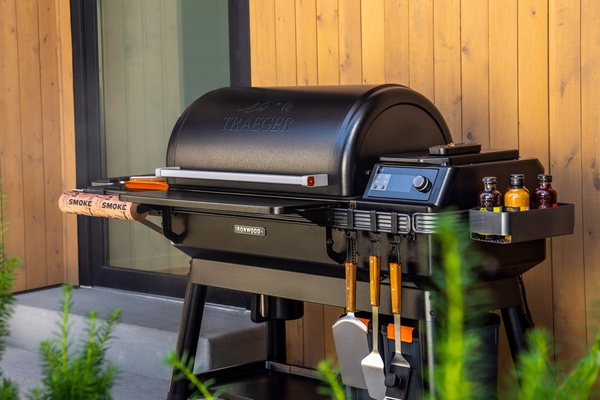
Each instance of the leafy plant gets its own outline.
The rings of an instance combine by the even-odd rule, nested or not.
[[[432,274],[440,292],[434,303],[438,324],[436,335],[436,356],[438,364],[434,370],[435,375],[428,378],[433,380],[436,393],[429,393],[429,397],[450,400],[468,399],[484,389],[474,383],[472,379],[475,373],[473,369],[477,362],[477,347],[481,341],[479,336],[472,330],[467,330],[468,322],[467,317],[477,320],[481,313],[472,305],[481,301],[481,295],[475,295],[469,289],[476,283],[474,268],[479,264],[481,257],[472,247],[464,226],[450,215],[439,219],[435,237],[439,251],[439,270]]]
[[[42,356],[42,371],[43,377],[42,386],[35,389],[27,396],[29,399],[44,400],[58,399],[63,400],[112,399],[110,391],[115,384],[115,379],[118,371],[115,365],[106,359],[107,342],[112,338],[112,331],[121,313],[120,309],[113,311],[105,321],[99,321],[95,311],[90,312],[86,330],[88,336],[81,343],[78,349],[74,349],[69,333],[70,327],[69,316],[72,305],[72,287],[67,284],[64,288],[64,297],[62,301],[62,319],[59,325],[59,332],[55,337],[41,342],[39,351]]]
[[[334,368],[333,363],[329,360],[324,360],[317,365],[317,369],[322,379],[327,386],[319,388],[319,393],[324,395],[328,395],[333,400],[345,400],[346,398],[339,372],[338,370]]]
[[[189,381],[192,388],[196,387],[196,391],[191,395],[189,399],[194,399],[203,398],[209,400],[213,400],[215,399],[214,395],[210,393],[209,388],[213,381],[204,382],[200,381],[197,376],[193,372],[194,362],[194,358],[189,356],[188,354],[185,354],[180,358],[174,350],[168,354],[163,361],[178,371],[174,378],[175,380],[186,379]],[[201,394],[204,397],[200,397]]]

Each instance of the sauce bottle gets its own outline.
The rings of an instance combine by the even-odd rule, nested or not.
[[[504,196],[504,211],[511,212],[518,212],[530,210],[530,198],[529,191],[524,186],[524,175],[520,174],[511,174],[509,182],[510,186]],[[512,240],[512,235],[508,235],[504,238],[511,243]]]
[[[496,187],[498,178],[489,176],[482,178],[482,181],[484,186],[482,191],[479,192],[478,197],[478,208],[480,211],[493,212],[502,212],[503,196],[500,191],[498,191]],[[479,233],[478,236],[480,239],[491,240],[498,239],[498,236],[484,233]]]
[[[482,180],[484,186],[483,190],[479,192],[478,199],[478,207],[480,211],[502,212],[503,198],[502,194],[498,191],[496,187],[497,181],[497,177],[484,177]]]
[[[526,211],[530,209],[530,199],[529,192],[524,187],[524,176],[521,174],[512,174],[509,181],[510,186],[504,196],[504,210],[508,212],[515,212]]]
[[[549,208],[557,207],[557,193],[555,189],[551,185],[552,180],[552,176],[547,174],[538,174],[538,187],[534,190],[532,204],[534,209],[538,209]]]

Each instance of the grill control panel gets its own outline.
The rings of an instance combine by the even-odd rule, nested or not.
[[[377,164],[375,168],[370,180],[365,194],[363,198],[376,200],[387,199],[392,200],[428,201],[433,191],[439,172],[438,168],[426,168],[386,165],[381,165]]]

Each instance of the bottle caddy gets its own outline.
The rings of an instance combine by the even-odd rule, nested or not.
[[[469,211],[469,229],[471,233],[471,239],[500,244],[509,244],[563,235],[572,233],[574,224],[574,205],[567,203],[557,203],[556,191],[551,186],[552,176],[540,173],[537,177],[538,185],[531,192],[524,186],[524,174],[512,174],[508,180],[509,187],[500,195],[503,203],[500,207],[497,202],[492,206],[492,201],[498,201],[498,193],[493,194],[496,178],[492,177],[483,177],[483,187],[477,200],[477,206]]]

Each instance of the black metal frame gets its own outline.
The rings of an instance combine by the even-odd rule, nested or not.
[[[177,346],[178,354],[195,355],[200,331],[207,289],[218,287],[339,307],[345,307],[345,277],[332,277],[288,270],[285,262],[278,268],[266,268],[223,261],[193,259],[189,276]],[[517,276],[498,280],[482,282],[470,294],[480,290],[491,296],[490,301],[478,304],[478,312],[501,310],[513,360],[526,349],[524,339],[526,332],[534,326],[524,318],[523,297]],[[434,298],[440,294],[436,291],[420,289],[410,283],[402,288],[402,317],[418,322],[420,335],[422,367],[431,375],[435,364],[434,350],[436,317],[433,306]],[[237,366],[200,374],[200,379],[217,378],[217,386],[231,377],[239,378],[243,375],[255,373],[259,370],[270,369],[269,362],[286,362],[268,357],[265,363],[251,363],[244,372]],[[174,368],[166,400],[183,400],[192,395],[188,380],[176,380],[178,371]],[[370,305],[369,298],[369,282],[357,282],[357,309],[368,309]],[[282,395],[270,386],[261,398],[277,398]],[[381,298],[389,298],[391,289],[388,283],[381,283]],[[379,310],[381,314],[391,315],[390,303],[382,302]],[[392,385],[386,394],[391,399],[398,398],[396,388]],[[422,383],[430,394],[435,394],[435,388],[432,382]],[[268,346],[276,345],[278,337],[269,337],[267,341]],[[413,388],[413,395],[405,398],[415,398],[422,388]],[[322,398],[313,392],[314,397],[301,396],[293,398]],[[273,378],[273,388],[282,377]],[[285,335],[283,331],[272,333],[276,335]]]
[[[71,0],[71,16],[73,59],[73,68],[77,170],[76,177],[77,186],[81,188],[89,185],[91,181],[105,177],[105,158],[104,135],[101,123],[101,108],[98,36],[98,10],[96,1],[82,0]],[[184,297],[186,284],[185,277],[121,269],[107,266],[107,223],[104,219],[81,217],[78,218],[79,267],[79,282],[87,286],[100,285],[108,287],[179,297]],[[229,0],[229,18],[231,86],[250,86],[249,9],[247,1]]]

